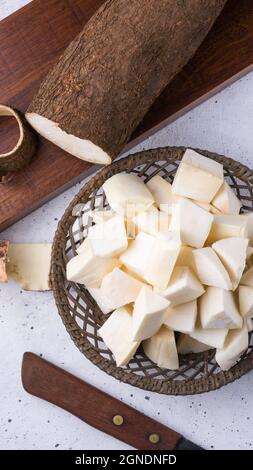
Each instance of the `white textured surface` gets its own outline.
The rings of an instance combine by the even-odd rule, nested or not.
[[[188,438],[207,448],[228,449],[251,449],[253,442],[253,372],[221,390],[198,396],[180,397],[169,397],[143,391],[121,383],[103,373],[85,359],[71,341],[57,314],[51,292],[43,294],[21,292],[18,286],[12,282],[0,288],[1,305],[0,310],[0,345],[2,356],[0,363],[0,387],[1,393],[0,430],[0,449],[127,449],[124,444],[88,426],[71,415],[47,403],[26,394],[22,389],[20,378],[20,366],[23,352],[29,350],[43,356],[125,402],[181,432]],[[233,157],[253,167],[253,137],[252,132],[253,110],[253,74],[250,74],[179,120],[161,131],[138,147],[138,149],[169,145],[188,145],[210,149]],[[66,206],[82,185],[83,181],[9,229],[0,235],[5,238],[18,242],[42,242],[51,241],[57,224]],[[0,0],[0,19],[29,1]]]

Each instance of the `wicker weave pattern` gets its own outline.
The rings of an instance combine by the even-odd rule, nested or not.
[[[84,287],[66,280],[65,271],[67,260],[76,253],[76,249],[85,238],[92,221],[88,214],[91,209],[101,209],[108,206],[106,199],[101,187],[107,178],[116,173],[124,171],[135,173],[145,181],[158,174],[167,180],[171,182],[186,148],[181,147],[175,148],[170,147],[141,152],[120,160],[104,168],[85,185],[69,206],[60,222],[54,239],[52,259],[51,276],[55,299],[59,313],[67,330],[75,344],[84,355],[96,365],[109,374],[122,381],[141,388],[165,394],[182,395],[200,393],[216,389],[238,378],[253,368],[253,336],[250,332],[250,345],[240,361],[228,372],[221,371],[214,358],[215,351],[213,350],[198,354],[192,354],[180,357],[180,367],[177,371],[173,371],[160,368],[147,358],[140,347],[135,356],[125,368],[117,368],[112,355],[98,335],[98,330],[107,317],[101,312],[96,303]],[[206,151],[195,149],[200,153],[216,160],[224,165],[226,180],[236,193],[243,205],[242,212],[253,211],[253,172],[241,164],[229,158]],[[72,214],[75,207],[82,203],[82,207],[77,218]]]

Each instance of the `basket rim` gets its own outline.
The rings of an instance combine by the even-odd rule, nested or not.
[[[145,390],[170,395],[190,395],[202,393],[218,389],[223,386],[232,382],[248,372],[253,368],[253,351],[240,361],[230,371],[223,371],[196,379],[182,380],[157,379],[150,377],[139,376],[122,368],[117,367],[116,364],[101,356],[87,339],[81,335],[80,328],[69,312],[67,297],[63,287],[64,276],[59,261],[65,245],[68,228],[75,219],[72,213],[73,208],[82,200],[89,197],[92,191],[101,187],[105,180],[116,173],[129,170],[141,165],[161,161],[173,162],[181,159],[187,147],[166,147],[156,148],[134,153],[115,161],[111,165],[104,167],[89,180],[80,190],[67,207],[57,227],[53,241],[51,262],[50,279],[58,312],[73,342],[84,355],[95,365],[108,374],[123,382]],[[223,164],[237,173],[235,176],[253,186],[253,171],[243,164],[231,158],[206,150],[191,148],[196,151]]]

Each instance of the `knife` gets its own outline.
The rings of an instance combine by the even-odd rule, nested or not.
[[[45,400],[71,413],[93,427],[110,435],[118,439],[139,450],[203,450],[202,448],[187,440],[183,436],[176,432],[107,394],[36,355],[30,352],[26,352],[23,357],[22,368],[22,383],[24,388],[28,393]]]

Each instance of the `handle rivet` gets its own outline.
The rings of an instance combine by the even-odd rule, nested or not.
[[[159,443],[160,439],[160,436],[156,433],[151,433],[149,436],[148,440],[149,438],[149,440],[152,444],[156,444]]]
[[[113,424],[117,426],[121,426],[123,424],[124,420],[124,418],[120,415],[116,415],[114,416],[113,417]]]

